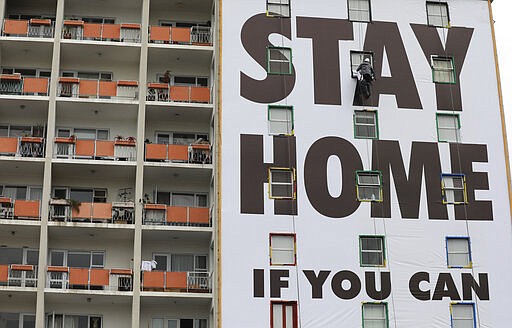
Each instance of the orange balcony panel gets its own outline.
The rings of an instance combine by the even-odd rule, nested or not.
[[[83,26],[84,24],[84,22],[83,21],[73,20],[64,20],[64,25],[69,26]]]
[[[140,24],[128,23],[123,23],[122,25],[121,23],[121,28],[130,29],[140,29],[141,25]]]
[[[117,83],[113,81],[99,81],[99,96],[116,96],[117,94]]]
[[[191,223],[204,224],[209,224],[209,208],[189,208],[189,219]]]
[[[187,207],[175,206],[168,206],[166,212],[166,221],[172,223],[187,223]]]
[[[0,265],[0,282],[7,282],[8,280],[8,265]]]
[[[48,266],[47,271],[50,272],[68,272],[68,267],[54,266]]]
[[[96,156],[101,157],[113,157],[114,155],[114,142],[110,141],[96,140]]]
[[[13,34],[14,35],[27,35],[28,33],[28,21],[26,20],[12,20],[6,19],[4,22],[4,33],[9,35]]]
[[[146,160],[166,160],[167,158],[167,145],[163,144],[146,144]]]
[[[101,34],[102,24],[92,23],[84,23],[83,28],[83,34],[84,38],[100,38]]]
[[[170,89],[170,99],[173,101],[185,102],[189,102],[190,98],[190,87],[186,86],[171,86]]]
[[[118,82],[117,80],[117,85],[120,86],[128,86],[137,87],[138,85],[138,81],[123,80],[119,80]]]
[[[197,150],[208,150],[210,149],[210,145],[205,143],[206,144],[192,144],[192,149]]]
[[[186,289],[187,287],[187,272],[166,272],[166,288],[171,289]]]
[[[143,287],[146,288],[164,288],[165,278],[164,279],[165,272],[153,271],[146,271],[144,272],[143,273]]]
[[[72,210],[72,217],[75,218],[81,218],[90,219],[92,216],[92,209],[93,203],[88,203],[84,202],[79,206],[78,211],[74,207]]]
[[[90,285],[93,286],[108,286],[109,284],[109,270],[105,269],[91,269],[90,272]]]
[[[34,266],[32,265],[27,265],[15,264],[11,264],[11,270],[26,271],[32,271],[34,270]]]
[[[24,78],[23,87],[23,93],[45,93],[45,95],[48,91],[48,79],[46,78],[38,78],[26,77]]]
[[[38,218],[40,217],[39,210],[40,206],[40,202],[37,200],[15,200],[14,205],[14,215],[15,217],[24,218]]]
[[[133,273],[134,272],[130,269],[110,269],[110,274],[123,275],[132,275]]]
[[[106,219],[110,220],[112,217],[112,204],[110,203],[93,203],[92,218],[95,219]]]
[[[168,89],[169,87],[170,86],[166,83],[148,83],[148,88],[161,89]]]
[[[89,281],[89,269],[85,268],[69,268],[69,284],[72,285],[88,285]]]
[[[21,74],[19,73],[16,73],[12,74],[1,74],[0,77],[1,80],[16,80],[21,81]]]
[[[97,80],[82,80],[82,78],[79,82],[79,95],[88,97],[89,96],[97,96],[98,82]]]
[[[117,24],[103,24],[102,38],[105,39],[114,39],[119,40],[120,38],[120,33],[121,25]]]
[[[193,102],[205,103],[209,103],[210,101],[210,89],[207,87],[191,87],[190,94],[190,100]]]
[[[11,198],[7,197],[0,197],[0,204],[11,204],[12,202]]]
[[[170,39],[171,32],[171,28],[170,27],[150,26],[150,41],[164,41],[168,42]]]
[[[30,19],[30,24],[33,25],[51,25],[51,20],[49,19],[36,19],[32,18],[34,19]]]
[[[18,143],[18,138],[0,137],[0,154],[15,154],[17,153]]]
[[[190,38],[191,30],[190,28],[171,27],[171,38],[172,42],[177,43],[190,43],[191,37]]]
[[[188,161],[188,146],[186,145],[173,145],[169,144],[168,147],[168,159],[171,160],[184,161]]]
[[[41,143],[43,142],[43,138],[41,137],[22,137],[21,140],[21,142],[34,143]]]
[[[76,141],[76,139],[74,138],[56,137],[55,139],[55,143],[75,143]]]
[[[144,209],[147,210],[166,210],[166,205],[164,204],[144,204]]]
[[[69,77],[60,77],[59,80],[59,82],[64,83],[78,83],[81,81],[77,78]]]
[[[93,140],[77,140],[76,143],[75,154],[76,156],[93,157],[94,155],[95,141]]]

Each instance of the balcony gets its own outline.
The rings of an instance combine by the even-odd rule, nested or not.
[[[195,103],[210,103],[210,90],[208,87],[188,86],[170,86],[165,83],[154,83],[152,82],[148,84],[146,101],[174,102]]]
[[[159,271],[143,271],[142,274],[143,280],[141,285],[142,291],[156,291],[175,292],[198,293],[206,293],[211,292],[211,272],[181,272]]]
[[[65,138],[55,137],[54,158],[83,159],[109,160],[124,161],[134,161],[136,158],[136,142],[134,138],[121,139],[121,138],[112,141],[104,140],[94,140],[78,139],[73,137]]]
[[[144,224],[149,225],[159,225],[182,226],[198,226],[209,227],[211,226],[210,213],[210,209],[206,207],[195,207],[175,206],[171,206],[163,204],[144,204]]]
[[[147,143],[145,151],[145,161],[170,162],[179,162],[199,164],[211,164],[211,146],[207,143],[201,143],[186,145],[164,144],[151,144]]]
[[[26,37],[39,38],[54,38],[54,23],[49,19],[38,19],[22,20],[4,19],[2,27],[2,36]]]
[[[65,20],[63,25],[62,38],[65,39],[82,40],[105,41],[121,42],[140,43],[141,37],[140,24],[125,23],[123,24],[109,24],[87,23],[77,20]]]
[[[88,79],[84,79],[65,77],[61,77],[59,80],[59,85],[58,96],[61,97],[84,98],[103,99],[128,100],[138,100],[138,81],[112,81]]]
[[[0,265],[0,285],[6,286],[21,287],[37,287],[37,266],[31,265],[13,264],[8,265]]]
[[[33,157],[40,158],[44,157],[45,149],[45,142],[44,138],[36,137],[0,137],[0,155],[14,156],[23,157]]]
[[[154,26],[153,26],[150,26],[149,35],[149,43],[170,44],[180,44],[191,45],[210,46],[212,45],[211,28],[203,26],[183,27]]]
[[[133,271],[128,269],[74,268],[55,266],[49,266],[47,270],[47,288],[68,290],[71,289],[88,290],[109,291],[115,291],[128,292],[133,290]]]
[[[48,78],[30,77],[23,77],[18,73],[13,74],[0,74],[0,94],[7,95],[29,95],[44,96],[48,96],[49,80]]]
[[[17,219],[36,220],[40,220],[40,201],[36,200],[13,200],[7,197],[0,197],[0,219]]]
[[[54,221],[71,222],[113,223],[114,224],[134,224],[134,209],[135,207],[133,202],[96,203],[91,203],[85,202],[71,206],[73,205],[71,200],[63,199],[52,199],[50,202],[50,220]]]

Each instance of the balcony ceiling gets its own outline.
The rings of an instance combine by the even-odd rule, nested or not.
[[[85,67],[96,67],[100,70],[109,70],[104,68],[115,66],[122,64],[138,66],[140,55],[140,47],[136,46],[123,46],[117,43],[103,43],[99,42],[93,43],[85,43],[83,42],[63,42],[61,45],[61,66],[66,67],[74,67],[78,69]]]
[[[109,187],[109,179],[123,179],[128,187],[129,186],[133,185],[135,180],[135,168],[134,164],[129,166],[119,165],[115,165],[118,163],[129,163],[127,162],[117,162],[106,160],[100,161],[83,160],[73,163],[54,163],[52,174],[53,178],[62,180],[65,179],[73,186],[73,179],[80,179],[80,181],[88,181],[92,184],[91,187]],[[101,186],[97,185],[98,183],[101,183]],[[82,185],[82,187],[88,187],[83,185]]]
[[[166,166],[160,167],[156,167],[146,166],[144,170],[144,178],[145,188],[153,190],[158,186],[161,188],[169,188],[169,186],[198,186],[206,192],[209,190],[210,182],[212,173],[211,169],[202,169],[198,167],[191,168],[175,167],[170,167]]]
[[[188,297],[190,298],[178,297],[162,297],[146,295],[141,295],[141,312],[143,313],[146,311],[150,312],[154,310],[154,308],[159,308],[167,306],[175,311],[179,311],[183,306],[187,308],[188,311],[191,306],[197,311],[202,311],[206,314],[208,313],[211,307],[211,300],[206,298],[196,298]]]
[[[32,248],[35,244],[37,249],[39,244],[40,226],[38,225],[38,221],[30,221],[27,225],[13,224],[4,224],[0,225],[0,247],[4,246],[11,247],[15,247],[26,246]]]
[[[201,245],[205,247],[205,251],[209,248],[209,244],[211,239],[211,232],[205,231],[197,232],[199,231],[183,231],[161,230],[148,230],[152,226],[149,226],[143,230],[143,242],[149,243],[160,242],[171,243],[175,245],[183,242],[187,244],[190,244],[198,246]]]
[[[31,179],[31,182],[36,185],[42,185],[43,179],[44,165],[44,161],[35,161],[25,160],[25,157],[18,160],[19,158],[10,157],[4,158],[0,162],[0,183],[2,183],[3,177],[13,178],[18,177],[23,178],[23,180]]]
[[[176,12],[210,12],[212,8],[212,0],[152,0],[150,6],[151,6],[150,11],[154,12],[162,10],[166,11],[170,8]]]
[[[202,70],[208,72],[211,66],[213,51],[202,49],[190,49],[190,47],[184,48],[186,47],[181,48],[178,46],[174,46],[174,48],[167,48],[159,46],[151,47],[151,43],[148,52],[148,58],[149,68],[160,69],[164,70],[168,69],[174,72],[178,72],[185,71],[190,69],[194,71]]]
[[[21,99],[0,99],[0,123],[9,123],[14,124],[21,122],[38,125],[46,125],[47,119],[48,101],[42,100],[34,100],[24,99],[20,96]],[[27,122],[27,117],[31,118],[32,122]]]
[[[66,311],[59,312],[59,310],[63,305],[68,307],[72,305],[76,306],[76,312],[87,312],[87,307],[101,305],[105,306],[122,305],[124,310],[125,315],[129,316],[131,312],[132,297],[128,295],[105,295],[95,294],[95,291],[81,290],[55,290],[51,289],[45,293],[45,309],[50,309],[50,312],[61,313]],[[118,308],[115,309],[123,311]]]
[[[134,234],[133,225],[124,225],[121,227],[114,229],[94,227],[89,227],[95,224],[89,224],[88,227],[83,226],[49,226],[49,236],[52,241],[60,240],[79,241],[92,243],[102,241],[102,245],[105,241],[116,240],[121,240],[125,241],[132,240]]]
[[[22,289],[20,289],[16,291],[2,291],[0,294],[0,304],[4,305],[11,304],[22,304],[26,308],[32,308],[33,310],[27,312],[34,313],[36,306],[36,300],[37,292],[28,292]]]
[[[3,67],[13,67],[34,68],[38,68],[47,70],[51,70],[51,66],[53,47],[53,42],[18,40],[3,40],[0,42],[1,52],[1,62]]]
[[[77,122],[75,127],[81,127],[79,121],[89,121],[93,120],[106,126],[96,126],[99,128],[105,128],[115,126],[119,124],[133,126],[134,131],[136,129],[137,111],[138,105],[134,104],[114,103],[106,103],[110,100],[106,100],[102,103],[96,102],[88,102],[87,100],[77,101],[69,98],[63,101],[59,100],[57,104],[57,108],[56,125],[59,126],[59,121],[64,120],[73,120]]]

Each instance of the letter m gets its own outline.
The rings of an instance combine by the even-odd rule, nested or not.
[[[248,135],[242,134],[240,138],[241,184],[240,189],[241,195],[241,213],[250,214],[264,214],[264,187],[265,183],[269,183],[269,173],[271,168],[288,169],[295,173],[296,163],[296,141],[294,136],[273,136],[273,163],[264,163],[263,158],[263,135]],[[294,190],[294,197],[287,199],[274,199],[274,214],[279,215],[297,215],[297,200],[296,193]],[[295,183],[291,186],[295,189]]]

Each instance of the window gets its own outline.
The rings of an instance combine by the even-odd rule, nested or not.
[[[16,264],[37,265],[38,263],[39,251],[36,249],[18,248],[0,247],[0,264]]]
[[[291,57],[292,53],[290,48],[274,47],[269,47],[267,54],[267,70],[269,74],[281,74],[288,75],[292,74],[292,61]]]
[[[371,21],[370,10],[370,0],[348,0],[348,15],[350,21],[369,22]]]
[[[274,17],[290,17],[290,0],[267,0],[267,16]]]
[[[207,328],[207,319],[167,319],[155,318],[157,319],[152,319],[152,323],[151,328]]]
[[[468,268],[472,267],[470,246],[470,242],[468,237],[447,237],[446,240],[447,264],[449,268]]]
[[[355,78],[356,76],[357,78],[357,68],[358,68],[360,64],[364,62],[364,59],[368,58],[370,61],[370,63],[373,67],[373,53],[369,52],[359,51],[351,51],[350,53],[351,65],[351,76]]]
[[[94,315],[78,315],[58,314],[52,313],[54,314],[48,314],[46,318],[46,327],[62,327],[69,328],[67,327],[82,328],[102,328],[102,317]]]
[[[208,272],[208,260],[207,255],[193,254],[176,254],[158,253],[154,253],[153,258],[157,263],[156,270],[161,271],[184,272]]]
[[[156,204],[163,204],[175,206],[194,207],[208,207],[208,194],[192,193],[174,193],[162,191],[156,191]]]
[[[44,137],[45,130],[45,126],[40,126],[34,125],[36,126],[26,125],[18,125],[0,124],[0,136],[7,137],[23,137],[27,136],[32,137]]]
[[[294,186],[295,176],[295,172],[293,169],[285,168],[269,168],[269,192],[270,198],[275,199],[295,199],[295,190]]]
[[[269,135],[293,135],[293,107],[289,106],[269,106],[268,109]]]
[[[467,202],[466,189],[465,176],[462,174],[442,174],[442,186],[443,204],[462,204]]]
[[[456,83],[455,70],[454,65],[453,58],[449,57],[432,56],[431,60],[432,70],[433,82],[438,83],[447,83],[454,84]]]
[[[382,201],[382,182],[381,175],[380,171],[357,171],[356,174],[356,191],[357,197],[359,201]]]
[[[54,250],[50,250],[50,265],[55,266],[66,266],[76,268],[104,268],[105,254],[103,251],[76,251]]]
[[[384,236],[360,236],[359,240],[360,252],[360,266],[372,266],[381,267],[385,266],[385,255]]]
[[[437,114],[436,116],[437,120],[437,124],[438,140],[440,142],[460,142],[460,120],[459,115],[455,114]]]
[[[271,328],[298,328],[297,311],[297,302],[293,301],[271,301]]]
[[[451,328],[475,328],[475,311],[473,303],[453,303],[450,305],[451,319]]]
[[[377,111],[354,111],[354,137],[357,138],[374,139],[378,139],[378,130]]]
[[[208,134],[198,133],[164,132],[156,132],[156,143],[161,144],[170,144],[189,145],[194,143],[198,140],[201,139],[208,142]]]
[[[428,25],[438,27],[444,27],[449,28],[449,21],[448,4],[441,2],[426,2],[427,10],[427,17]]]
[[[28,328],[35,327],[35,315],[26,314],[20,313],[16,313],[0,312],[0,327],[4,327],[8,328],[13,327],[18,328]]]
[[[387,303],[363,303],[362,308],[363,328],[388,328],[388,314]]]
[[[107,198],[107,190],[98,188],[92,189],[85,189],[71,188],[69,192],[69,199],[71,199],[82,202],[105,203]],[[55,189],[59,195],[63,195],[64,188]],[[55,190],[54,193],[55,196]]]
[[[295,234],[270,234],[270,265],[296,265],[295,239]]]

